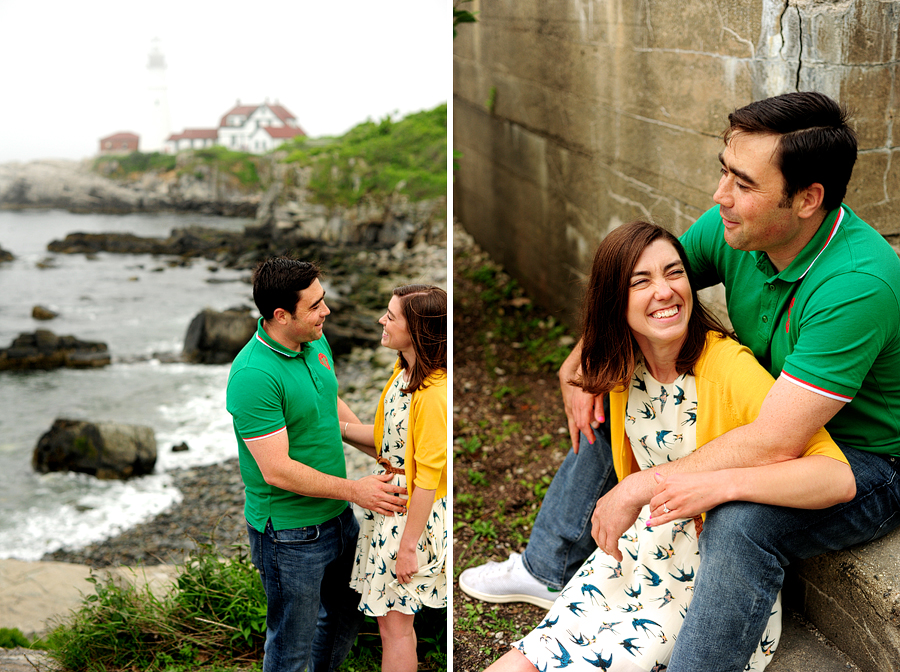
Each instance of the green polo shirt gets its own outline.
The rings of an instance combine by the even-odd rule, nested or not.
[[[718,205],[708,211],[681,237],[689,258],[693,280],[699,288],[724,283],[729,316],[740,341],[751,349],[763,366],[775,377],[782,376],[801,387],[847,403],[826,426],[836,441],[857,449],[900,456],[900,258],[880,234],[844,206],[830,212],[812,240],[787,268],[777,273],[765,253],[733,250],[725,241]]]
[[[325,474],[346,478],[346,468],[337,410],[338,384],[333,370],[331,349],[324,336],[316,341],[305,343],[299,353],[288,349],[275,342],[265,333],[261,317],[256,334],[233,360],[228,380],[226,406],[231,415],[238,445],[240,468],[245,487],[245,516],[250,525],[262,533],[269,519],[276,530],[297,528],[322,523],[342,513],[347,505],[346,501],[304,496],[267,484],[245,442],[266,437],[287,429],[290,458]]]

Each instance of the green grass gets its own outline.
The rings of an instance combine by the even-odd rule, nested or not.
[[[521,364],[524,371],[555,373],[571,351],[574,341],[569,328],[551,316],[547,316],[530,301],[517,281],[504,273],[500,267],[492,262],[487,261],[478,267],[464,270],[465,276],[482,286],[479,297],[483,303],[483,311],[487,321],[486,328],[477,336],[484,349],[487,371],[493,371],[497,363],[491,355],[490,343],[502,340],[513,344],[516,349],[522,350]],[[493,393],[498,400],[505,396],[522,394],[524,390],[502,386]]]
[[[396,192],[407,196],[413,201],[445,196],[447,188],[447,105],[443,104],[431,110],[415,113],[395,121],[389,116],[378,122],[370,120],[358,125],[342,136],[327,142],[312,143],[301,137],[281,147],[289,152],[284,162],[297,164],[311,170],[308,186],[314,201],[331,206],[338,205],[353,206],[367,198],[382,199]]]
[[[39,644],[65,670],[101,671],[184,672],[198,669],[220,672],[260,669],[265,639],[265,596],[257,570],[250,561],[247,546],[238,546],[226,561],[213,544],[200,544],[181,568],[172,591],[160,598],[146,587],[127,582],[89,578],[96,592],[85,597],[80,607]],[[425,609],[416,616],[415,626],[419,640],[419,656],[429,669],[446,670],[446,609]],[[346,672],[376,672],[380,667],[381,646],[376,621],[368,617],[350,655],[340,669]],[[14,632],[0,632],[0,647],[6,642],[24,646]]]
[[[441,104],[433,109],[419,112],[395,120],[390,115],[377,122],[370,120],[359,124],[340,137],[309,138],[301,136],[283,144],[275,151],[280,156],[286,155],[283,162],[308,170],[309,201],[330,206],[353,206],[369,200],[381,204],[398,193],[415,202],[447,195],[447,104]],[[99,157],[94,163],[94,170],[109,177],[120,179],[144,172],[165,172],[178,169],[179,175],[189,175],[201,180],[214,171],[220,176],[231,176],[244,188],[249,190],[266,188],[261,182],[260,165],[269,158],[216,146],[181,153],[178,158],[174,155],[134,152],[128,155]]]
[[[126,155],[101,156],[95,160],[93,166],[94,170],[115,178],[120,178],[136,172],[158,171],[163,172],[173,170],[176,165],[176,156],[157,152],[143,153],[136,151]]]

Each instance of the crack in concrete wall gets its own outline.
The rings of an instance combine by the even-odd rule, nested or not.
[[[850,105],[856,113],[861,149],[847,203],[887,236],[900,235],[900,163],[893,161],[893,113],[896,97],[900,0],[666,0],[508,0],[476,3],[480,21],[464,28],[454,44],[455,147],[463,153],[454,185],[457,213],[482,245],[521,279],[537,300],[576,296],[576,278],[589,264],[592,250],[609,229],[636,217],[653,217],[680,232],[709,206],[718,176],[716,158],[727,113],[751,100],[796,90],[819,90]],[[557,269],[532,282],[530,248],[542,250],[541,263]],[[563,299],[573,316],[577,311],[576,299]],[[496,101],[489,111],[485,99]]]

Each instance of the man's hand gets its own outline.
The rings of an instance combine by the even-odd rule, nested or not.
[[[577,379],[580,375],[581,345],[580,340],[560,368],[558,375],[573,449],[577,454],[579,447],[579,432],[583,433],[591,445],[595,439],[593,429],[605,420],[603,404],[603,395],[596,396],[586,392],[569,381]]]
[[[397,512],[404,512],[406,499],[397,495],[407,495],[407,489],[389,483],[392,477],[391,473],[385,473],[367,476],[351,483],[351,501],[366,509],[385,515],[390,516]]]
[[[598,427],[605,420],[603,402],[603,395],[593,395],[572,384],[566,383],[561,383],[562,395],[573,448],[577,454],[579,447],[579,432],[584,434],[590,444],[594,444],[595,438],[593,429]]]
[[[639,496],[639,491],[633,487],[635,481],[629,477],[621,482],[599,500],[596,505],[592,517],[592,536],[601,550],[621,562],[623,557],[618,547],[618,542],[621,537],[636,521],[643,506]]]
[[[728,486],[728,480],[735,470],[728,470],[717,472],[675,473],[664,476],[654,474],[657,485],[650,503],[651,517],[647,523],[648,527],[660,525],[676,520],[692,518],[717,506],[728,499],[724,492]]]

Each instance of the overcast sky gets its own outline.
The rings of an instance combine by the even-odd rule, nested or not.
[[[0,0],[0,65],[0,163],[45,158],[82,158],[96,154],[99,138],[121,131],[152,134],[152,109],[147,62],[155,37],[168,67],[165,74],[172,131],[217,127],[221,116],[240,100],[243,105],[277,101],[292,113],[309,136],[340,135],[359,122],[431,108],[450,99],[452,31],[451,0],[394,0],[388,4],[367,0],[271,0],[263,3],[199,0],[41,0]]]

